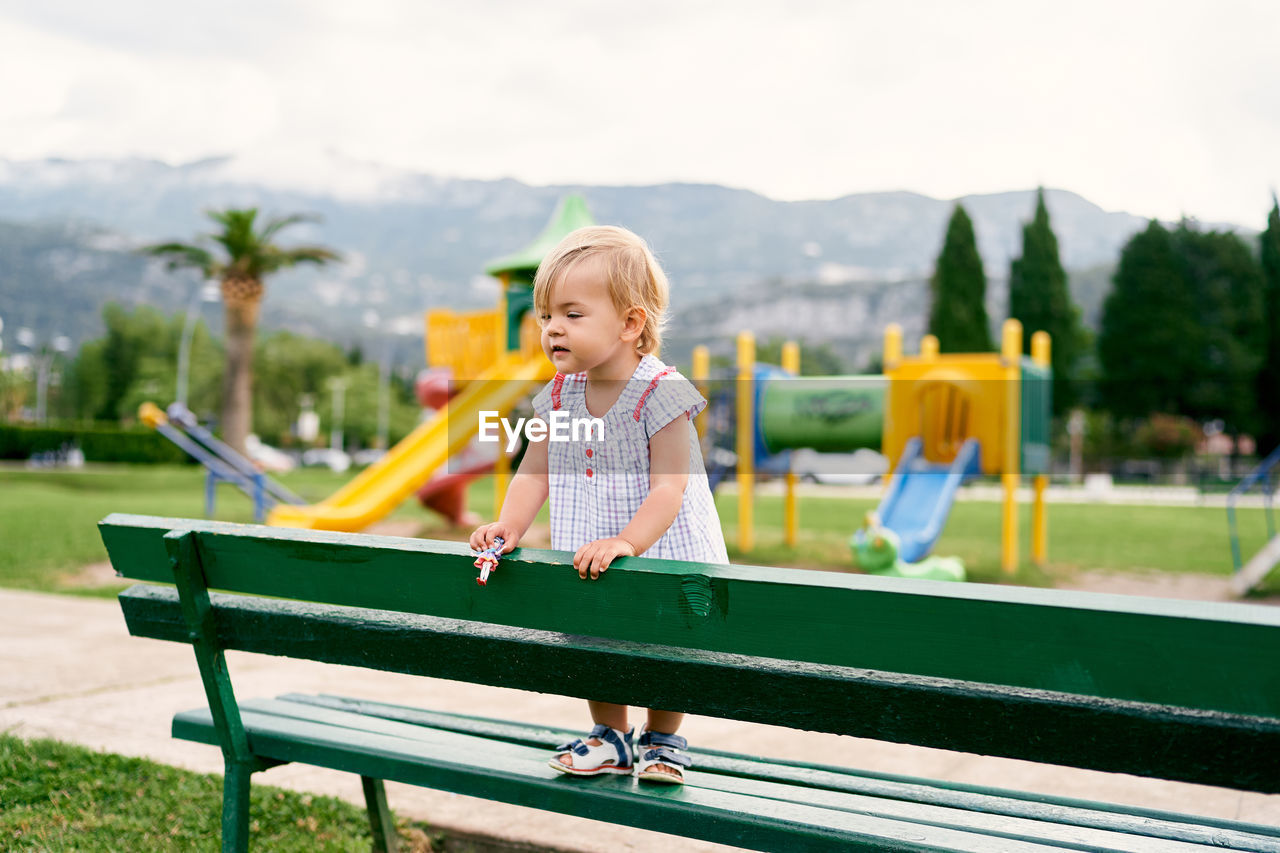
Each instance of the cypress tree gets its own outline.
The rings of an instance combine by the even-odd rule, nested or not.
[[[1103,404],[1119,417],[1143,417],[1153,412],[1180,413],[1183,380],[1195,372],[1191,343],[1197,338],[1195,307],[1191,287],[1169,232],[1153,219],[1146,230],[1133,236],[1122,251],[1112,288],[1105,301],[1097,346],[1102,378],[1099,388]]]
[[[145,349],[146,336],[139,321],[147,309],[140,309],[132,316],[117,303],[108,303],[102,312],[107,333],[101,357],[105,375],[105,392],[95,416],[98,420],[113,421],[122,417],[121,405],[137,375]]]
[[[1060,261],[1057,239],[1052,229],[1042,187],[1038,192],[1034,219],[1023,226],[1023,243],[1022,256],[1011,261],[1009,285],[1009,315],[1023,323],[1024,352],[1030,352],[1030,340],[1034,332],[1044,330],[1051,336],[1051,353],[1054,382],[1053,404],[1055,413],[1066,411],[1080,398],[1072,382],[1084,340],[1079,308],[1072,302],[1065,272]]]
[[[1186,342],[1187,353],[1192,357],[1180,394],[1181,413],[1200,420],[1223,419],[1231,435],[1251,431],[1256,425],[1257,405],[1255,395],[1258,371],[1263,357],[1263,277],[1258,264],[1244,240],[1229,232],[1201,232],[1184,221],[1171,236],[1193,296],[1193,329]]]
[[[994,350],[984,302],[986,282],[971,220],[958,202],[948,225],[943,247],[937,261],[934,275],[930,281],[932,301],[928,329],[939,338],[941,352],[988,352]]]
[[[1268,217],[1267,228],[1260,236],[1260,258],[1264,281],[1262,348],[1263,359],[1257,378],[1257,392],[1258,421],[1256,434],[1259,454],[1265,454],[1280,445],[1280,206],[1273,194],[1273,206]]]

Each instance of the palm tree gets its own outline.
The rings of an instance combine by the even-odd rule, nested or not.
[[[264,278],[277,271],[303,263],[323,264],[341,259],[337,253],[323,246],[301,246],[284,249],[271,241],[285,227],[308,221],[317,221],[313,216],[293,215],[269,219],[255,231],[258,208],[207,211],[207,216],[220,226],[220,230],[199,236],[197,244],[172,242],[148,246],[142,249],[145,254],[164,259],[169,269],[192,268],[199,270],[207,277],[220,279],[226,320],[227,358],[223,389],[222,422],[225,441],[241,452],[245,452],[245,440],[252,425],[252,363],[254,338],[264,291]],[[211,242],[221,246],[221,252],[207,248]]]

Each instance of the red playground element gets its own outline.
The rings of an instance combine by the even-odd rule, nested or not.
[[[415,392],[418,400],[424,407],[439,410],[445,406],[453,395],[452,380],[452,371],[448,368],[429,368],[420,372],[415,381]]]
[[[455,464],[455,460],[451,460],[445,470],[432,476],[417,492],[417,497],[423,506],[435,511],[457,526],[477,526],[481,520],[480,516],[466,510],[466,490],[468,483],[477,477],[492,472],[493,462],[479,462],[457,471],[446,470]]]
[[[478,555],[473,565],[481,570],[480,574],[477,579],[477,584],[481,586],[487,586],[487,582],[490,572],[497,567],[501,550],[504,545],[504,539],[500,537],[495,537],[493,546],[477,553]]]
[[[480,523],[480,517],[466,510],[466,488],[469,482],[479,476],[492,472],[493,461],[474,458],[475,454],[465,451],[451,459],[441,471],[437,471],[417,492],[418,499],[423,506],[436,512],[456,526],[474,526]],[[415,393],[420,404],[427,408],[439,410],[445,407],[454,393],[451,370],[447,368],[430,368],[420,372],[415,382]]]

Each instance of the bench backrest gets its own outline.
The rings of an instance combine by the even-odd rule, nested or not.
[[[599,583],[579,581],[568,553],[523,549],[505,557],[487,588],[476,586],[471,554],[464,544],[138,516],[112,515],[99,525],[113,564],[125,578],[172,584],[177,568],[203,588],[236,594],[212,597],[213,643],[231,648],[571,695],[591,666],[610,675],[590,698],[959,750],[1280,793],[1280,767],[1265,757],[1280,754],[1280,610],[1257,606],[1187,602],[996,586],[951,584],[772,568],[707,565],[636,558],[620,560]],[[137,586],[120,596],[132,633],[190,643],[193,627],[174,590]]]

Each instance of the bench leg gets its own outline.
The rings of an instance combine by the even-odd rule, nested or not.
[[[227,761],[224,770],[223,810],[222,815],[222,850],[226,853],[247,853],[249,846],[249,812],[251,776],[254,768],[248,763]]]
[[[383,780],[362,775],[361,779],[373,840],[373,852],[378,853],[396,853],[398,846],[398,839],[392,815],[387,803]]]

